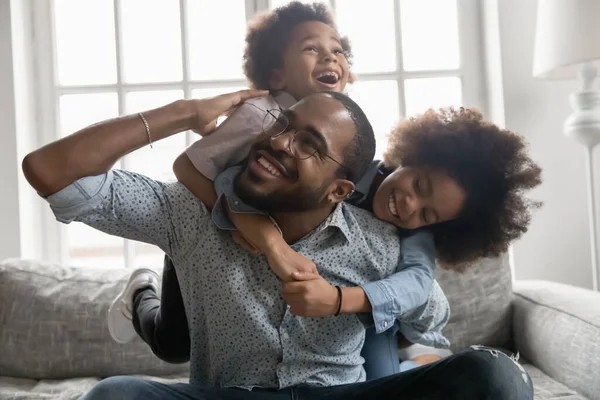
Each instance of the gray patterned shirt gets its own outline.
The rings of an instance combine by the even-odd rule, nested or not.
[[[237,246],[231,239],[229,233],[216,227],[207,208],[180,183],[161,183],[141,175],[125,171],[114,170],[100,176],[84,178],[47,198],[59,222],[79,221],[110,234],[157,245],[172,258],[176,266],[189,323],[191,342],[191,383],[214,386],[250,388],[254,387],[283,388],[297,385],[328,386],[359,382],[366,378],[360,353],[364,340],[363,319],[356,314],[344,314],[337,317],[307,318],[292,315],[281,295],[281,283],[271,271],[264,257],[254,256]],[[318,228],[293,245],[293,249],[313,260],[322,276],[333,285],[354,286],[382,279],[396,272],[400,259],[400,241],[396,227],[376,219],[371,213],[342,203]]]

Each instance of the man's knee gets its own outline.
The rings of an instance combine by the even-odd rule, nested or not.
[[[533,386],[530,378],[524,369],[517,361],[516,357],[510,357],[498,350],[481,346],[473,346],[470,350],[463,353],[459,356],[458,362],[463,364],[464,369],[468,371],[475,390],[479,391],[482,398],[497,399],[513,399],[524,400],[533,399]]]
[[[148,382],[140,378],[124,376],[116,376],[104,379],[94,386],[91,391],[86,394],[81,400],[104,400],[102,399],[121,400],[151,399],[149,391]]]

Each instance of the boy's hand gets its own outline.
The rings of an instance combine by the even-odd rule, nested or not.
[[[262,90],[247,89],[231,93],[224,94],[211,98],[190,100],[190,104],[192,108],[193,121],[191,126],[193,131],[203,136],[208,134],[216,128],[217,120],[220,117],[226,115],[242,103],[252,98],[268,96],[268,91]]]
[[[266,256],[269,265],[274,273],[283,281],[292,281],[296,279],[292,275],[297,272],[304,273],[318,274],[316,266],[309,258],[303,256],[287,246],[286,246],[278,251],[272,251],[267,253]]]
[[[283,298],[290,307],[290,312],[295,315],[306,317],[326,317],[334,315],[338,309],[339,295],[337,289],[318,274],[304,273],[293,275],[298,277],[302,276],[305,280],[292,282],[283,282]]]

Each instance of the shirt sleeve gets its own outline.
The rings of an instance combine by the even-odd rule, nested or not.
[[[426,302],[422,305],[404,315],[399,321],[398,326],[399,330],[409,342],[437,348],[448,348],[451,344],[442,332],[450,318],[450,307],[447,299],[437,281],[434,281],[433,285]]]
[[[186,149],[186,154],[196,169],[206,177],[214,181],[217,175],[224,170],[241,162],[248,154],[253,143],[262,130],[262,124],[264,113],[261,108],[249,100],[236,109],[214,132],[195,142]]]
[[[81,222],[92,227],[109,234],[158,246],[173,259],[175,263],[185,260],[188,254],[198,242],[199,235],[205,229],[204,225],[210,222],[210,216],[206,207],[179,182],[165,183],[156,181],[142,175],[127,171],[113,170],[101,175],[83,178],[46,198],[58,221],[68,224],[73,221]]]
[[[433,235],[427,231],[420,231],[402,240],[402,258],[400,271],[382,280],[368,283],[362,286],[372,306],[373,323],[378,334],[394,326],[395,321],[408,312],[424,304],[427,300],[434,280],[435,254]]]

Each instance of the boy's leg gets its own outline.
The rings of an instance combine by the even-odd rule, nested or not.
[[[521,365],[499,351],[481,347],[477,347],[449,357],[438,362],[388,377],[366,382],[327,388],[308,388],[299,390],[299,400],[324,397],[331,399],[368,399],[375,398],[381,400],[407,398],[405,399],[452,400],[477,399],[498,400],[533,400],[533,386],[530,378]]]
[[[133,326],[138,334],[151,348],[154,354],[163,360],[172,363],[181,363],[189,361],[190,353],[190,339],[187,319],[181,291],[173,264],[169,257],[165,255],[163,272],[161,297],[151,288],[142,289],[135,293],[132,320]]]
[[[214,387],[210,388],[183,383],[173,384],[166,384],[129,376],[117,376],[102,380],[89,392],[80,399],[83,400],[207,400],[286,400],[291,399],[290,391],[260,391],[252,392],[242,389]]]
[[[117,296],[108,309],[107,318],[108,327],[111,337],[118,343],[124,344],[129,342],[135,338],[136,333],[132,325],[133,299],[135,293],[142,289],[146,289],[155,292],[158,290],[158,275],[155,271],[144,268],[134,270],[122,292]]]

